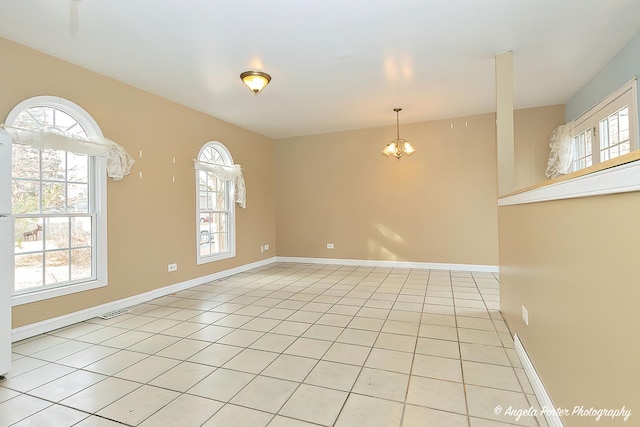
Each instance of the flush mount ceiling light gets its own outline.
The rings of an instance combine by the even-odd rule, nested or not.
[[[393,156],[398,159],[399,159],[404,155],[408,156],[414,153],[415,151],[414,147],[407,141],[400,138],[399,133],[399,112],[402,111],[402,108],[394,108],[393,111],[396,112],[397,131],[397,135],[396,139],[387,144],[385,148],[382,150],[382,154],[389,156]]]
[[[271,77],[269,74],[259,71],[246,71],[241,74],[240,77],[245,85],[253,92],[257,95],[261,91],[270,83]]]

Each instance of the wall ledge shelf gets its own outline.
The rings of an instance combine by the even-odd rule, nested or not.
[[[640,162],[638,152],[634,152],[633,159],[627,158],[627,162],[577,176],[568,176],[531,188],[498,198],[498,206],[506,206],[585,197],[640,191]]]

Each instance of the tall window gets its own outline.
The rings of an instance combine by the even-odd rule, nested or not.
[[[639,148],[637,130],[637,116],[636,81],[633,80],[601,102],[575,121],[573,141],[573,155],[572,172],[619,157]]]
[[[23,303],[106,285],[106,178],[104,160],[63,150],[41,149],[13,143],[12,148],[12,212],[14,216],[15,295],[18,301]],[[11,111],[6,121],[9,126],[38,131],[63,132],[84,138],[102,135],[100,129],[90,115],[80,107],[66,100],[50,97],[35,97],[22,102]]]
[[[235,256],[235,212],[233,188],[232,182],[221,179],[212,172],[204,170],[196,170],[198,186],[197,203],[197,232],[198,264],[229,258]],[[233,160],[230,153],[222,143],[213,141],[206,144],[202,147],[198,156],[198,162],[214,165],[233,166]]]

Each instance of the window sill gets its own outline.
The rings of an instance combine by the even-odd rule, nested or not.
[[[232,251],[216,255],[207,256],[201,257],[199,256],[197,260],[197,265],[205,264],[207,263],[224,260],[225,259],[234,258],[236,255],[235,250]]]
[[[13,295],[11,300],[12,306],[17,306],[66,295],[107,286],[106,281],[95,280],[93,281],[69,285],[49,289],[45,289],[28,293]]]
[[[503,196],[498,199],[498,206],[506,206],[583,197],[629,192],[640,191],[640,149],[621,157],[596,165],[586,169],[562,176],[533,187],[526,188],[520,191]]]

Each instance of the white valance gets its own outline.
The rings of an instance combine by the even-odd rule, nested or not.
[[[572,124],[565,124],[557,127],[552,133],[549,145],[551,149],[546,172],[546,176],[550,178],[554,178],[562,174],[570,173],[571,169],[573,155]]]
[[[232,181],[234,185],[235,198],[235,202],[239,204],[243,209],[246,208],[246,188],[241,166],[237,164],[230,166],[220,165],[203,162],[200,162],[194,159],[194,168],[197,170],[203,170],[212,173],[217,178],[226,181]]]
[[[31,130],[2,125],[2,126],[10,135],[15,143],[41,149],[60,150],[83,155],[104,157],[106,160],[107,175],[117,182],[130,173],[130,170],[135,161],[125,150],[122,146],[107,138],[101,137],[93,137],[84,139],[78,136],[60,131],[43,131]]]

